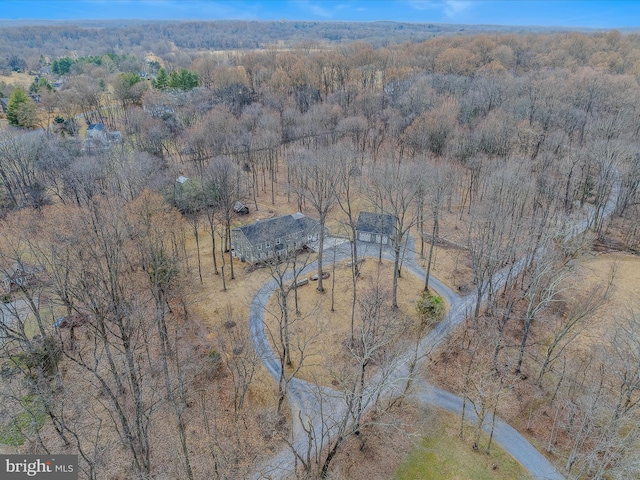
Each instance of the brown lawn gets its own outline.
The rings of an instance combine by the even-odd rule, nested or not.
[[[307,360],[297,377],[325,385],[330,385],[332,375],[343,362],[347,344],[351,335],[351,327],[353,292],[351,270],[346,261],[336,263],[335,273],[330,265],[326,266],[325,271],[333,275],[324,281],[325,293],[321,294],[316,290],[317,282],[312,281],[308,284],[298,288],[298,304],[300,315],[295,315],[295,305],[294,290],[289,295],[290,316],[292,327],[292,338],[297,339],[311,339],[307,348]],[[407,329],[405,341],[414,338],[418,322],[415,303],[422,293],[423,281],[407,273],[398,279],[398,305],[403,316],[408,317],[414,328]],[[361,273],[356,287],[360,295],[378,281],[385,289],[390,297],[393,274],[393,263],[384,260],[381,264],[375,258],[367,258],[361,266]],[[273,332],[276,342],[280,313],[276,295],[274,295],[267,306],[266,325],[267,331]],[[356,333],[360,321],[358,305],[356,305],[354,326]],[[332,297],[334,309],[331,311]]]
[[[640,257],[629,253],[615,252],[616,253],[590,254],[586,255],[577,262],[575,274],[568,281],[580,295],[588,295],[595,287],[604,286],[613,278],[612,287],[607,301],[587,323],[584,330],[568,348],[576,355],[586,354],[600,345],[605,338],[612,332],[615,326],[629,317],[632,311],[640,314]]]
[[[293,290],[288,297],[293,330],[297,337],[311,339],[306,364],[298,376],[325,384],[330,381],[328,367],[335,364],[344,352],[345,342],[350,338],[353,288],[350,269],[346,261],[336,264],[335,276],[324,281],[325,293],[320,295],[316,290],[316,282],[311,282],[298,290],[300,316],[295,316],[295,299]],[[200,231],[200,244],[203,278],[203,285],[199,284],[194,236],[188,234],[188,244],[191,284],[189,298],[194,312],[206,327],[208,339],[213,347],[217,344],[222,326],[231,309],[236,321],[247,321],[250,302],[260,287],[271,278],[268,268],[252,269],[250,265],[234,259],[235,280],[230,279],[229,261],[226,253],[226,280],[227,291],[223,291],[221,272],[220,238],[215,238],[219,275],[214,275],[211,251],[211,238],[204,224]],[[441,236],[445,239],[435,247],[432,262],[432,274],[460,294],[472,290],[472,276],[467,251],[459,246],[464,242],[459,214],[446,212],[442,221]],[[287,196],[285,183],[281,182],[277,189],[273,203],[269,183],[257,198],[258,211],[252,198],[244,200],[251,210],[249,215],[235,217],[233,227],[297,211],[297,196],[293,193]],[[376,258],[367,258],[363,265],[357,288],[361,292],[377,278],[384,287],[392,290],[392,264],[385,261],[379,264]],[[401,312],[416,321],[415,302],[423,290],[423,282],[408,274],[399,279],[398,300]],[[274,401],[277,388],[265,370],[261,368],[258,382],[260,393],[253,387],[251,392],[267,401]],[[349,233],[342,210],[337,205],[333,210],[327,223],[331,235],[347,237]],[[276,335],[279,311],[275,294],[267,307],[267,331]],[[373,209],[365,198],[355,199],[353,207],[355,212]],[[416,241],[418,262],[426,268],[429,247],[428,238],[424,246],[424,258],[420,260],[420,242]],[[315,218],[315,212],[307,204],[302,213]],[[324,270],[333,273],[331,262],[327,262]],[[355,320],[357,326],[359,316],[356,307]],[[317,257],[312,254],[308,261],[313,262]],[[330,311],[333,293],[334,311]],[[414,226],[413,235],[418,238],[417,230]]]
[[[33,82],[34,76],[23,73],[12,72],[11,76],[0,75],[0,82],[3,82],[8,85],[12,85],[28,89],[28,88]]]

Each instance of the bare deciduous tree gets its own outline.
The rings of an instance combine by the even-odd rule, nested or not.
[[[373,166],[370,174],[371,190],[370,199],[380,211],[393,215],[395,220],[393,240],[392,244],[395,256],[394,263],[392,298],[392,306],[397,309],[397,294],[398,278],[400,274],[400,260],[403,244],[409,231],[415,223],[415,213],[413,209],[413,203],[419,192],[420,182],[416,173],[420,171],[418,165],[411,163],[395,163],[388,161]]]
[[[325,232],[328,215],[336,205],[336,188],[340,171],[336,166],[331,150],[327,151],[314,153],[308,150],[300,150],[293,153],[289,161],[295,164],[295,168],[298,173],[296,188],[299,194],[306,199],[317,214],[320,225],[318,244],[318,283],[317,288],[318,292],[324,292],[322,275]]]

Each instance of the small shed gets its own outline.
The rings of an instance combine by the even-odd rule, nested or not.
[[[124,141],[121,132],[117,131],[111,131],[113,132],[108,132],[107,135],[109,142],[114,143],[124,143]]]
[[[233,208],[234,212],[241,215],[244,215],[249,213],[249,207],[239,201],[236,201]]]

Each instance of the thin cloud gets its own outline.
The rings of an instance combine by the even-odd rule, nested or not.
[[[405,3],[414,9],[422,11],[436,9],[440,8],[443,4],[441,2],[429,0],[407,0]]]
[[[445,14],[449,17],[453,17],[467,10],[473,6],[473,2],[466,0],[447,0],[443,3],[445,3],[444,10]]]
[[[334,10],[325,8],[320,4],[316,3],[306,0],[295,0],[293,3],[299,7],[302,10],[317,16],[325,18],[333,18],[334,14]]]
[[[467,0],[407,0],[405,3],[415,10],[423,11],[432,10],[438,10],[446,16],[450,18],[453,18],[473,7],[478,5],[480,3]]]

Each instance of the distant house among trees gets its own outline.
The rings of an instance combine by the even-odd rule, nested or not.
[[[365,242],[388,245],[391,244],[395,234],[396,222],[396,217],[392,215],[379,213],[367,212],[360,212],[356,227],[356,235],[358,240]]]
[[[106,131],[105,127],[103,123],[98,123],[94,124],[90,124],[87,129],[87,139],[96,140],[101,140],[106,139]]]
[[[102,122],[88,125],[84,148],[86,150],[107,150],[115,143],[123,143],[123,138],[121,133],[117,131],[109,131]]]
[[[0,293],[5,294],[18,290],[21,288],[27,288],[33,285],[37,281],[38,275],[44,271],[43,267],[39,265],[30,265],[19,263],[15,263],[12,267],[3,273],[0,285],[1,287]]]
[[[257,263],[276,256],[280,256],[305,247],[311,242],[317,241],[320,233],[320,222],[299,213],[271,218],[267,220],[258,221],[232,230],[232,248],[234,257],[238,257],[242,261]]]

